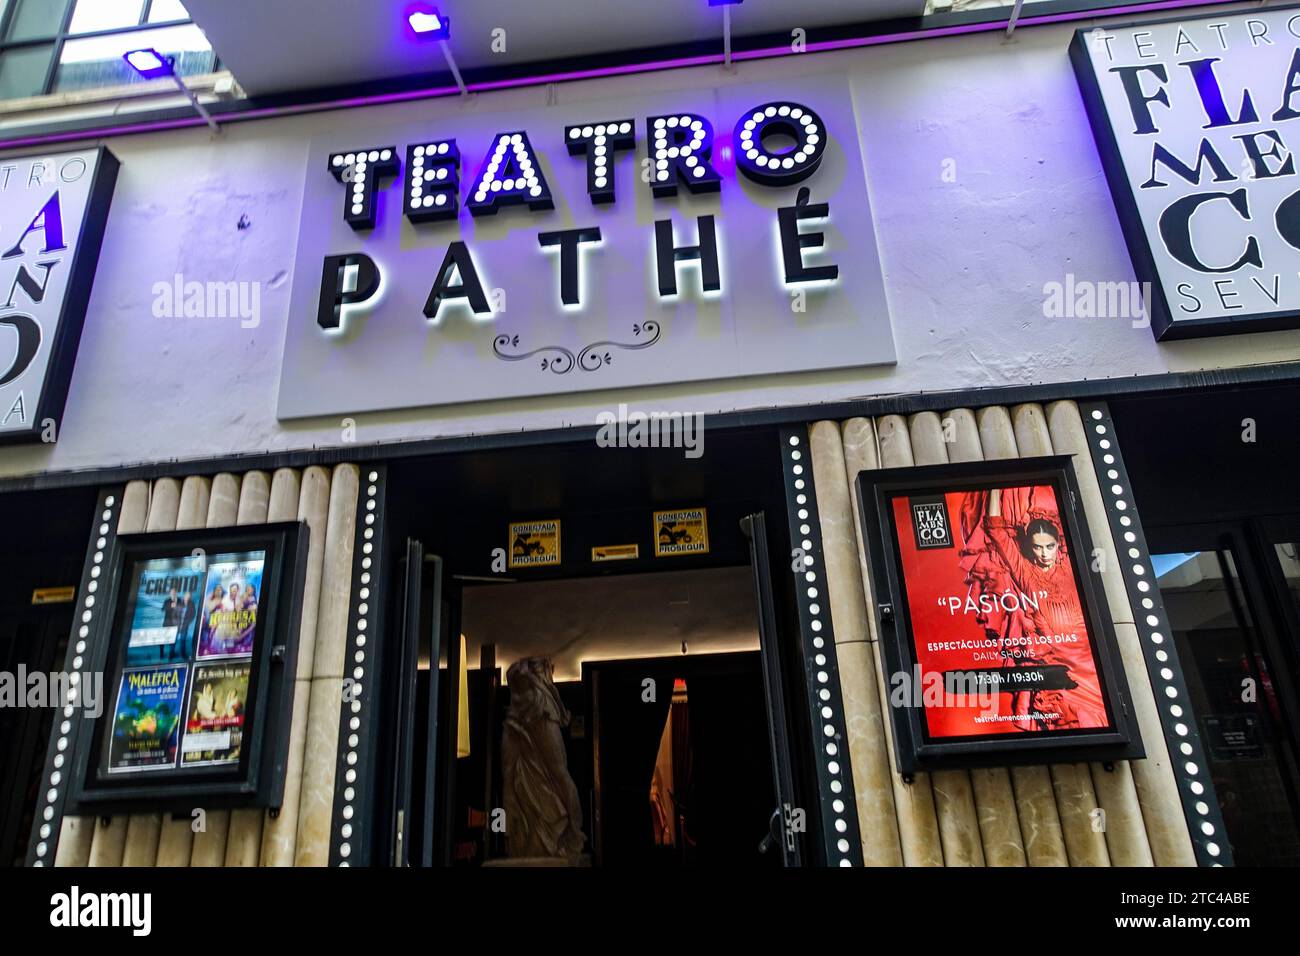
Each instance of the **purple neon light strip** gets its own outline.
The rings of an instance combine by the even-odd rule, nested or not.
[[[725,57],[720,53],[657,61],[468,84],[469,92],[481,92],[719,64]],[[289,106],[246,111],[217,118],[222,123],[288,116],[296,114],[390,104],[460,94],[455,85]],[[107,138],[206,125],[201,116],[187,116],[173,119],[17,138],[0,142],[0,150],[78,140]],[[1007,21],[996,21],[868,37],[809,43],[805,52],[827,52],[917,40],[1005,30]],[[1016,29],[1055,23],[1105,18],[1214,5],[1206,0],[1154,0],[1150,2],[1105,9],[1020,18]],[[754,60],[794,55],[787,46],[732,53],[733,61]]]

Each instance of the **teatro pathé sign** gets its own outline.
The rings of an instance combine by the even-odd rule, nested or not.
[[[1300,179],[1293,147],[1300,138],[1300,6],[1078,30],[1072,43],[1071,55],[1138,279],[1151,285],[1149,309],[1156,338],[1169,339],[1300,326]]]
[[[515,397],[893,363],[896,359],[850,92],[839,78],[700,90],[504,113],[477,113],[472,105],[442,118],[375,129],[342,126],[311,145],[277,410],[283,419]]]
[[[71,378],[119,164],[106,148],[62,153],[0,158],[0,442],[55,441]]]

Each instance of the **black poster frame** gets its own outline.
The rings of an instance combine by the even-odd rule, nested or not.
[[[1091,637],[1111,727],[1100,730],[1074,730],[933,740],[926,731],[923,702],[913,700],[889,709],[898,772],[906,776],[928,770],[1137,759],[1145,756],[1113,625],[1100,596],[1100,583],[1086,569],[1096,553],[1080,505],[1080,492],[1067,455],[896,468],[859,472],[856,484],[872,591],[877,597],[876,613],[888,688],[893,674],[913,675],[918,662],[890,501],[895,498],[1018,485],[1049,485],[1054,488],[1087,629]]]
[[[309,528],[304,522],[281,522],[235,527],[121,535],[112,542],[103,587],[106,612],[97,616],[88,670],[104,674],[105,709],[98,718],[80,722],[74,752],[68,812],[95,815],[151,809],[189,812],[195,807],[279,807],[283,801],[308,547]],[[125,618],[131,603],[131,570],[138,562],[161,558],[188,558],[205,563],[208,555],[265,551],[257,637],[253,652],[242,752],[237,765],[209,765],[112,776],[102,766],[104,736],[114,718],[118,689],[125,664]]]

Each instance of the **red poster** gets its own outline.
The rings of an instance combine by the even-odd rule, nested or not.
[[[1063,530],[1056,493],[1051,485],[1041,484],[892,498],[892,504],[917,667],[914,675],[895,675],[891,695],[915,694],[924,704],[925,725],[931,740],[977,736],[1105,729],[1111,728],[1101,687],[1093,638],[1088,631],[1072,553]]]

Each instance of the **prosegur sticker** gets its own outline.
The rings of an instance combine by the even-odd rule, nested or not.
[[[709,553],[706,508],[654,512],[655,538],[655,557]]]
[[[512,568],[561,564],[560,539],[560,520],[551,520],[513,523],[509,525],[510,546],[508,566]]]

